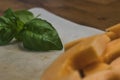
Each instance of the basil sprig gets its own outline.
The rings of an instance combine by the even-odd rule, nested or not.
[[[16,35],[18,33],[19,33],[20,30],[19,30],[21,26],[22,28],[23,24],[19,19],[19,18],[16,17],[14,12],[10,9],[9,9],[5,11],[3,16],[0,17],[0,45],[5,45],[9,43]]]
[[[38,18],[34,17],[34,15],[30,12],[26,10],[22,10],[16,11],[15,12],[11,9],[7,9],[4,13],[4,15],[0,17],[0,45],[4,45],[9,44],[12,39],[14,38],[19,41],[22,41],[24,47],[30,50],[41,51],[57,50],[61,50],[63,47],[61,40],[56,30],[50,23],[45,20]]]

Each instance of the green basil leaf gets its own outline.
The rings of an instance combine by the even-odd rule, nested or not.
[[[11,18],[9,17],[14,18],[15,16],[15,14],[13,10],[9,8],[5,11],[4,12],[3,16],[7,18]]]
[[[12,29],[13,30],[20,31],[21,27],[23,27],[23,24],[20,20],[15,14],[12,10],[13,9],[7,9],[4,13],[3,17],[2,15],[1,18],[1,22],[3,20],[5,24],[10,25],[8,27]]]
[[[18,10],[20,11],[15,11],[16,16],[24,23],[25,23],[33,19],[34,17],[34,15],[30,12],[26,10]]]
[[[21,33],[24,27],[24,24],[18,17],[16,21],[16,27],[17,25],[16,30],[16,34],[15,39],[19,41],[22,41],[22,37]]]
[[[11,30],[13,29],[8,28],[11,26],[7,24],[7,21],[10,21],[8,19],[2,16],[1,18],[0,16],[0,45],[4,45],[9,43],[13,38],[15,35],[13,31]]]
[[[15,34],[12,34],[15,32],[12,32],[12,30],[8,28],[4,28],[0,30],[0,45],[6,45],[7,44],[14,38]]]
[[[37,19],[34,19],[29,22],[25,24],[24,28],[25,28],[23,32],[23,44],[25,48],[32,50],[42,51],[55,50],[61,50],[63,47],[62,43],[57,32],[53,26],[51,24],[44,20],[36,18]]]
[[[16,17],[14,13],[11,9],[7,9],[4,13],[4,15],[0,17],[0,45],[4,45],[9,43],[23,28],[23,24],[18,17]]]
[[[18,21],[18,25],[20,29],[19,28],[20,31],[16,36],[15,38],[19,41],[22,41],[22,30],[24,26],[22,25],[29,21],[33,19],[34,17],[34,15],[30,12],[26,10],[18,10],[20,11],[15,11],[15,15],[21,20],[16,20]],[[21,27],[20,28],[20,26],[21,26]]]

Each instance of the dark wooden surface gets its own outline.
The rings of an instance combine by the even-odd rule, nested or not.
[[[90,2],[83,0],[0,0],[0,15],[2,15],[3,11],[7,9],[8,8],[13,8],[14,10],[25,9],[29,9],[35,7],[42,7],[62,17],[77,23],[80,24],[86,25],[97,28],[103,30],[107,29],[106,28],[116,24],[120,22],[120,0],[117,1],[109,4],[99,4]]]

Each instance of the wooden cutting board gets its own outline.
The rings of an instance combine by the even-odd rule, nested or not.
[[[88,1],[101,4],[109,4],[118,0],[86,0]]]

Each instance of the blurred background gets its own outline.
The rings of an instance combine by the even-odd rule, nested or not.
[[[51,12],[64,18],[72,21],[79,24],[85,25],[96,28],[103,30],[105,30],[107,28],[120,22],[120,0],[0,0],[0,15],[2,15],[4,11],[8,8],[11,8],[15,10],[25,9],[29,9],[35,7],[41,7],[46,9]]]

